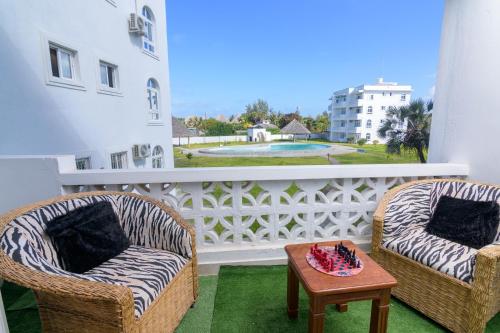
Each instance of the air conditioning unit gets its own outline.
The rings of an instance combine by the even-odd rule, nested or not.
[[[144,19],[135,13],[131,13],[130,15],[129,22],[129,33],[134,33],[139,35],[142,36],[145,34],[144,31]]]
[[[137,144],[132,147],[133,159],[143,159],[150,156],[151,152],[150,144]]]

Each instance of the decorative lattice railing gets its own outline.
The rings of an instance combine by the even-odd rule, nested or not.
[[[416,179],[439,177],[463,177],[468,172],[464,166],[448,164],[429,164],[425,165],[368,165],[348,166],[225,168],[180,169],[164,171],[142,171],[136,170],[118,171],[102,170],[60,174],[66,192],[77,192],[95,190],[133,191],[162,200],[176,209],[195,226],[198,248],[202,251],[224,251],[254,248],[279,247],[286,243],[317,241],[331,239],[350,239],[359,243],[368,243],[371,236],[372,214],[386,191],[399,184]]]

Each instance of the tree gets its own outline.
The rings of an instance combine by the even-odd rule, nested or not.
[[[193,116],[186,119],[185,120],[185,124],[188,128],[192,128],[201,129],[202,123],[203,123],[203,119],[201,117]]]
[[[429,147],[430,129],[432,115],[431,111],[433,107],[432,100],[425,102],[420,98],[406,106],[396,107],[389,107],[386,117],[378,131],[379,136],[387,140],[386,151],[391,154],[401,154],[401,151],[411,151],[416,152],[421,163],[426,163],[426,153]]]
[[[204,126],[205,134],[208,136],[225,136],[234,134],[234,129],[232,124],[221,122],[211,118],[204,121]]]
[[[259,99],[252,104],[247,105],[245,109],[245,113],[241,114],[241,118],[243,122],[248,122],[254,124],[256,124],[268,119],[270,114],[271,110],[267,102],[261,99]]]
[[[315,125],[315,121],[312,117],[308,116],[302,118],[302,122],[306,127],[309,131],[313,132],[314,130]]]
[[[328,131],[329,127],[329,116],[327,112],[325,111],[321,114],[317,115],[314,124],[314,132],[316,132],[320,133]]]

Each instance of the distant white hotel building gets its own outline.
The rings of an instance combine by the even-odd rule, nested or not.
[[[354,88],[347,88],[336,91],[330,99],[331,103],[329,107],[330,115],[330,141],[346,142],[350,136],[356,139],[364,138],[369,142],[376,140],[382,143],[385,141],[379,137],[377,132],[381,124],[385,118],[386,111],[391,105],[396,107],[409,104],[411,98],[412,88],[410,85],[400,85],[394,82],[384,82],[381,77],[376,84],[364,84]]]
[[[39,0],[35,1],[4,1],[0,10],[0,146],[0,154],[8,155],[49,154],[75,154],[77,168],[98,168],[173,167],[169,81],[167,51],[165,0]]]

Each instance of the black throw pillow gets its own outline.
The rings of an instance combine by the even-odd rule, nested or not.
[[[494,241],[499,223],[499,206],[497,202],[493,201],[479,201],[460,199],[447,196],[442,196],[439,200],[433,215],[425,230],[429,233],[472,248],[478,249],[490,244]]]
[[[83,273],[91,269],[116,256],[128,248],[129,242],[127,237],[122,229],[110,203],[105,201],[78,208],[65,215],[56,218],[48,223],[46,231],[54,243],[59,256],[63,262],[66,270],[75,273]]]

